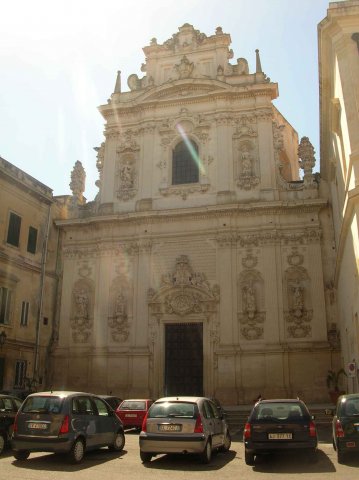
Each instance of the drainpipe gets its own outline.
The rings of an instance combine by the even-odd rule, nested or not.
[[[33,380],[35,379],[38,380],[37,376],[38,376],[39,351],[40,335],[40,327],[43,309],[43,301],[45,282],[47,253],[50,224],[51,214],[51,208],[52,204],[50,203],[48,208],[48,212],[46,228],[45,236],[43,244],[42,253],[41,264],[40,287],[40,293],[38,311],[36,326],[36,335],[34,357]]]

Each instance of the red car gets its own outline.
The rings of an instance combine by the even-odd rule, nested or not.
[[[134,428],[138,430],[141,430],[143,420],[148,410],[154,401],[155,400],[149,399],[127,399],[120,404],[116,410],[116,414],[123,423],[124,428]]]

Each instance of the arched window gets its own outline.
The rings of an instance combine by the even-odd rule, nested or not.
[[[199,180],[199,170],[198,161],[199,163],[198,147],[195,142],[191,140],[187,140],[187,142],[183,141],[177,144],[173,151],[172,164],[172,184],[174,185],[178,184],[197,183]]]

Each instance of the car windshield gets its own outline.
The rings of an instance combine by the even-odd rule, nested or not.
[[[28,397],[25,402],[22,411],[25,413],[47,413],[45,414],[54,413],[60,413],[63,399],[59,397],[55,396],[36,396],[32,397]]]
[[[146,408],[146,402],[144,401],[132,401],[128,400],[130,401],[125,401],[121,404],[120,409],[123,410],[145,410]]]
[[[299,420],[308,419],[309,414],[305,407],[301,403],[287,402],[269,402],[267,403],[261,403],[257,405],[253,413],[252,419],[260,421],[294,421]]]
[[[196,411],[196,405],[192,403],[186,402],[162,402],[153,404],[149,412],[148,418],[164,418],[173,417],[194,418]]]

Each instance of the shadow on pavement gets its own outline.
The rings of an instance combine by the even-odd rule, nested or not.
[[[266,472],[287,474],[292,473],[300,474],[307,473],[328,473],[335,472],[336,468],[327,455],[322,450],[318,449],[315,458],[311,457],[305,452],[291,451],[293,452],[277,452],[273,454],[256,457],[254,467],[252,467],[255,472]]]
[[[197,455],[187,454],[170,454],[157,457],[154,457],[151,462],[143,464],[144,467],[151,469],[176,470],[187,471],[213,471],[218,470],[224,467],[236,457],[236,452],[232,450],[228,451],[229,452],[213,454],[211,462],[208,464],[202,464],[201,461]]]
[[[112,452],[104,448],[104,449],[95,450],[85,453],[84,459],[82,463],[76,465],[69,463],[65,455],[52,453],[34,457],[30,456],[27,460],[21,461],[14,459],[13,464],[16,467],[28,470],[33,470],[71,472],[79,471],[91,468],[97,465],[105,463],[116,459],[121,460],[127,453],[126,449],[121,452]]]

